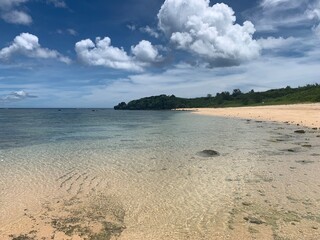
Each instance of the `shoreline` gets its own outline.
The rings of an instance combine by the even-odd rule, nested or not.
[[[173,114],[167,111],[160,114],[168,117],[168,121],[153,121],[160,118],[158,112],[141,112],[142,118],[137,118],[128,116],[120,128],[117,123],[121,113],[110,121],[106,112],[93,121],[87,118],[81,122],[81,128],[71,127],[67,124],[60,126],[60,120],[53,130],[63,127],[59,136],[67,137],[61,141],[54,141],[43,139],[43,144],[31,144],[24,147],[16,147],[0,150],[0,166],[4,168],[0,173],[1,179],[0,186],[3,191],[0,210],[0,240],[28,239],[81,240],[88,239],[151,240],[210,239],[320,239],[319,171],[320,167],[319,155],[320,132],[306,129],[302,132],[294,133],[301,128],[294,125],[280,125],[276,123],[228,119],[224,117],[205,117],[189,114]],[[66,113],[64,122],[70,122],[75,118]],[[34,120],[27,114],[22,118],[30,124]],[[101,138],[100,129],[106,129],[107,138]],[[139,126],[150,126],[144,129]],[[46,115],[41,114],[45,120]],[[201,154],[205,152],[214,154]],[[16,127],[14,121],[12,127]]]
[[[295,125],[299,125],[310,128],[320,128],[320,103],[314,103],[310,104],[303,104],[281,105],[260,106],[248,107],[241,107],[219,108],[188,108],[174,109],[177,111],[190,111],[194,114],[213,116],[227,117],[245,119],[264,121],[273,121]]]

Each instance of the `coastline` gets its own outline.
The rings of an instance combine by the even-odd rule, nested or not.
[[[219,108],[190,108],[174,109],[180,111],[190,111],[195,114],[226,117],[246,119],[264,121],[273,121],[285,123],[290,124],[299,125],[311,128],[320,128],[320,103],[314,103],[310,104],[304,104],[282,105],[259,106],[249,107],[241,107]]]

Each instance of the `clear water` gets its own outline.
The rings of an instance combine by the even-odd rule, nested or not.
[[[169,112],[135,112],[115,111],[108,109],[91,110],[89,109],[65,109],[61,110],[55,109],[2,109],[0,112],[0,133],[1,137],[0,149],[20,147],[42,143],[46,143],[58,141],[96,140],[100,140],[118,137],[125,132],[134,130],[138,131],[142,128],[149,128],[169,119],[173,114]]]
[[[286,153],[283,149],[295,146],[303,137],[290,139],[275,146],[273,139],[282,137],[286,138],[293,128],[281,129],[278,124],[249,122],[242,120],[200,116],[185,112],[161,111],[116,111],[108,109],[61,109],[0,109],[0,234],[3,238],[14,231],[23,232],[29,228],[28,219],[24,219],[26,209],[35,216],[39,228],[46,228],[46,223],[41,221],[45,203],[53,206],[55,200],[86,199],[101,194],[112,197],[121,207],[125,213],[124,223],[126,227],[119,239],[210,239],[221,238],[226,231],[230,207],[234,204],[235,194],[239,194],[244,188],[244,182],[236,179],[244,179],[251,176],[253,170],[259,169],[261,162],[283,160]],[[213,158],[203,158],[196,153],[206,149],[219,151],[220,156]],[[56,214],[65,210],[60,206]],[[45,216],[51,215],[46,211]]]

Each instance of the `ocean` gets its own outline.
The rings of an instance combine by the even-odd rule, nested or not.
[[[261,239],[272,239],[276,236],[291,239],[299,239],[303,228],[305,239],[317,239],[319,223],[320,180],[316,176],[319,171],[320,141],[317,132],[307,128],[305,134],[293,133],[300,127],[272,122],[268,123],[257,121],[195,115],[189,112],[165,111],[116,111],[109,109],[0,109],[0,239],[61,239],[156,239]],[[205,150],[214,150],[218,154],[206,157]]]

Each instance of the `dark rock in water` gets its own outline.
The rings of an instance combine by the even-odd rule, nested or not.
[[[311,129],[316,130],[319,128],[315,127]]]
[[[303,146],[301,147],[311,148],[313,146],[309,144],[305,144],[300,146]]]
[[[296,161],[297,163],[304,164],[309,164],[314,163],[314,161],[306,160],[300,160]]]
[[[250,223],[254,224],[258,224],[259,225],[265,223],[263,221],[255,217],[249,216],[248,217],[244,217],[244,220],[248,221]]]
[[[251,206],[253,204],[249,202],[242,202],[242,205],[247,206]]]
[[[297,152],[297,149],[287,149],[288,152]]]
[[[197,153],[197,155],[201,156],[202,157],[215,157],[220,155],[217,151],[213,150],[204,150],[202,151]]]
[[[297,130],[293,132],[303,134],[305,133],[305,130]]]

